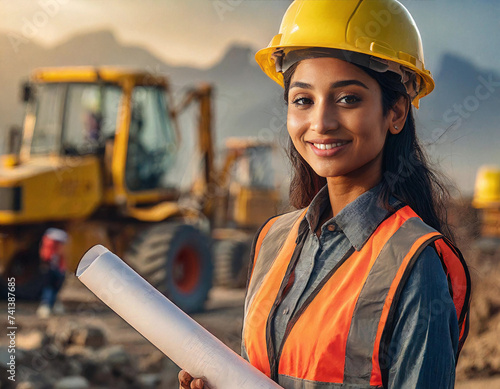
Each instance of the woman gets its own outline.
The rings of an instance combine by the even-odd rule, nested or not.
[[[255,239],[246,298],[242,354],[251,363],[285,388],[452,388],[458,355],[467,335],[470,279],[465,261],[452,242],[445,215],[446,191],[429,168],[416,138],[411,103],[418,108],[418,100],[432,91],[435,82],[424,66],[420,36],[411,15],[396,0],[295,0],[284,16],[279,33],[266,48],[257,53],[256,59],[266,74],[285,87],[285,100],[288,105],[287,126],[291,141],[289,153],[295,171],[290,190],[290,201],[299,210],[272,218],[261,228]],[[182,388],[202,388],[204,383],[183,371],[178,377]]]

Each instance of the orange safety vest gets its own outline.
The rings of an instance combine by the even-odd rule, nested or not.
[[[396,307],[400,294],[416,260],[425,247],[432,245],[439,256],[448,279],[460,329],[459,352],[468,333],[468,312],[471,286],[467,265],[457,248],[445,237],[424,223],[409,206],[404,206],[384,220],[377,228],[360,251],[350,250],[292,317],[286,329],[280,349],[275,351],[271,334],[275,311],[293,282],[293,272],[306,234],[299,234],[299,225],[308,209],[299,210],[270,219],[259,231],[253,250],[253,260],[245,304],[245,318],[243,328],[243,342],[250,362],[269,377],[288,388],[324,389],[346,387],[366,388],[381,387],[386,384],[387,356],[395,318]]]

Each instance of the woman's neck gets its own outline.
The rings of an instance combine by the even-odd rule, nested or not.
[[[361,181],[357,180],[352,180],[343,176],[341,177],[328,177],[327,182],[330,202],[333,216],[335,216],[347,205],[364,193],[377,185],[381,180],[379,176],[376,175],[372,178]]]

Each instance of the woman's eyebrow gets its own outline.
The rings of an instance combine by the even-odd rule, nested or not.
[[[339,81],[332,83],[330,87],[331,89],[336,88],[343,87],[351,85],[357,85],[362,87],[366,89],[369,89],[365,84],[358,80],[353,79],[351,80],[345,80]],[[295,81],[290,85],[290,89],[294,88],[295,87],[306,89],[313,89],[312,85],[311,84],[299,81]]]
[[[351,80],[344,80],[335,82],[331,84],[331,88],[335,88],[342,87],[350,85],[357,85],[362,87],[366,89],[369,89],[365,84],[358,80],[353,79]]]
[[[291,89],[295,87],[306,89],[312,89],[312,85],[304,82],[296,81],[291,84],[289,89]]]

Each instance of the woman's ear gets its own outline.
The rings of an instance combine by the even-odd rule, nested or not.
[[[405,96],[401,96],[398,100],[394,105],[389,112],[389,129],[390,133],[395,135],[400,133],[402,130],[406,121],[407,116],[410,108],[410,100]]]

